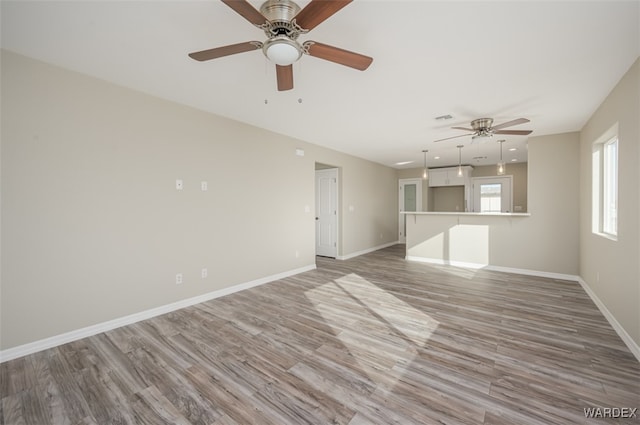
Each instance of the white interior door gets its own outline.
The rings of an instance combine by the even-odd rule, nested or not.
[[[337,198],[338,198],[337,189],[338,169],[333,169],[316,170],[316,255],[331,257],[335,258],[337,254],[338,205]]]
[[[422,211],[422,179],[399,179],[399,233],[398,237],[400,243],[406,243],[406,215],[402,212],[415,211]]]
[[[472,179],[473,193],[473,211],[489,213],[509,212],[513,212],[512,199],[512,176],[498,176],[494,177],[480,177]]]

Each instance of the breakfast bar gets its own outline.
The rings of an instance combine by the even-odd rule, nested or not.
[[[463,212],[403,212],[406,216],[406,260],[475,268],[484,268],[525,273],[529,271],[536,274],[544,273],[561,277],[565,270],[558,244],[542,236],[538,229],[543,224],[529,213],[485,213]],[[557,267],[549,268],[554,262],[558,262]]]

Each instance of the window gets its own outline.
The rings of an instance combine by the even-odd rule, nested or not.
[[[480,212],[501,212],[501,195],[502,189],[501,184],[497,183],[498,184],[480,184]]]
[[[592,168],[593,175],[592,186],[593,203],[592,208],[593,219],[592,224],[593,232],[611,239],[617,239],[618,231],[618,148],[617,125],[604,135],[594,144]]]

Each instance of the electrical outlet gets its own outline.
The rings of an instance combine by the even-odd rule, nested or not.
[[[176,273],[176,284],[178,285],[183,283],[183,275],[182,273],[178,273],[177,275]]]
[[[202,268],[201,271],[201,277],[202,279],[207,278],[208,274],[208,272],[207,268]]]
[[[208,182],[206,181],[201,181],[201,190],[203,191],[207,191],[208,189]]]

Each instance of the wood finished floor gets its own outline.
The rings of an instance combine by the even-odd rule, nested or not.
[[[2,424],[190,424],[239,425],[256,424],[535,424],[608,423],[612,421],[585,419],[584,407],[640,407],[640,365],[578,284],[573,282],[405,262],[402,244],[346,261],[318,258],[318,269],[1,364],[0,371]],[[620,422],[636,423],[638,418]]]

